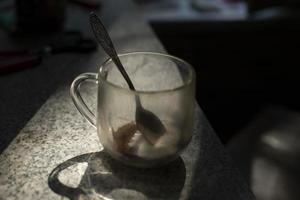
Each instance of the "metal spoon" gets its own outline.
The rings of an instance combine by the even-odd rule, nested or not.
[[[166,129],[159,118],[153,113],[147,110],[142,107],[139,95],[135,94],[136,109],[135,118],[138,128],[143,135],[151,144],[155,144],[158,138],[163,135],[166,131]],[[119,70],[126,81],[128,85],[131,90],[136,91],[134,86],[123,66],[118,56],[111,39],[106,29],[103,24],[99,18],[93,11],[90,15],[90,21],[93,32],[97,40],[103,48],[104,50],[112,60]]]

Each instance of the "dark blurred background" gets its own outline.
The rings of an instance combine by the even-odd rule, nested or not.
[[[300,82],[298,71],[300,62],[298,58],[300,43],[300,19],[300,6],[297,10],[300,1],[270,1],[266,0],[258,1],[252,0],[248,2],[230,1],[210,1],[200,0],[197,8],[193,3],[188,13],[187,8],[176,8],[175,4],[173,10],[169,9],[164,16],[161,11],[153,10],[157,15],[152,13],[147,15],[156,33],[169,53],[183,58],[191,63],[197,71],[197,100],[225,145],[238,131],[242,129],[257,112],[268,104],[279,104],[298,111],[300,107],[300,96],[297,91]]]
[[[151,25],[154,31],[169,53],[184,59],[193,65],[197,74],[197,100],[221,140],[251,186],[258,199],[290,199],[300,199],[300,183],[300,96],[299,92],[300,80],[299,76],[300,58],[300,0],[135,0],[141,13]],[[66,18],[72,9],[72,15],[86,14],[92,10],[99,10],[106,22],[113,19],[106,17],[107,12],[121,12],[122,6],[117,6],[115,11],[101,11],[101,4],[106,0],[42,0],[38,1],[28,0],[0,0],[0,26],[2,45],[0,51],[22,47],[34,38],[40,38],[52,32],[59,33],[61,39],[56,38],[52,41],[65,41],[66,36],[71,41],[79,36],[78,32],[62,33],[66,24],[72,24],[78,27],[82,25]],[[38,109],[56,87],[55,80],[57,72],[69,72],[62,69],[45,68],[52,79],[50,83],[41,78],[27,84],[35,84],[49,87],[33,100],[28,96],[36,94],[37,86],[33,88],[31,93],[23,95],[24,106],[19,108],[18,100],[13,100],[15,91],[21,93],[23,86],[14,91],[14,86],[22,83],[20,77],[25,77],[15,72],[23,68],[27,68],[24,64],[25,60],[22,65],[13,64],[15,70],[11,70],[0,62],[0,84],[8,83],[12,75],[16,81],[0,88],[3,93],[10,94],[11,101],[15,101],[16,109],[24,109],[23,122],[12,124],[11,119],[18,121],[13,112],[8,120],[0,122],[0,131],[6,135],[1,138],[1,151],[7,146],[14,136],[13,132],[17,132]],[[6,101],[4,97],[0,97],[1,103],[1,115],[7,113]],[[3,35],[8,35],[14,46],[5,46],[7,41]],[[29,64],[38,65],[41,60],[32,58]],[[35,39],[35,44],[28,45],[35,47],[39,44],[39,39]],[[42,48],[39,54],[48,53],[46,48]],[[26,40],[21,39],[26,36],[32,39]],[[25,109],[31,105],[30,112]],[[51,63],[48,57],[45,62]],[[26,69],[23,73],[29,73]]]
[[[300,60],[298,55],[300,51],[300,0],[250,0],[246,1],[232,0],[201,0],[179,1],[157,1],[157,6],[151,1],[138,1],[145,6],[145,14],[148,18],[156,34],[161,40],[168,52],[186,60],[193,65],[197,73],[197,100],[221,140],[248,182],[257,198],[263,200],[285,200],[300,199],[300,112],[300,96],[299,92],[300,81],[299,74]]]

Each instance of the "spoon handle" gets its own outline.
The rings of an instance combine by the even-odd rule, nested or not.
[[[121,73],[126,81],[130,89],[135,91],[135,88],[133,84],[123,66],[118,56],[111,39],[105,27],[99,18],[95,13],[91,12],[90,15],[90,21],[92,29],[97,40],[101,45],[106,53],[110,56],[112,60],[118,68]]]

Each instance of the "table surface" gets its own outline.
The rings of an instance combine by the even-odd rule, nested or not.
[[[197,106],[196,124],[192,141],[178,160],[163,168],[148,170],[129,168],[119,164],[112,160],[104,154],[96,132],[81,116],[75,108],[69,95],[70,82],[81,72],[95,72],[100,63],[106,60],[106,56],[100,48],[97,52],[87,55],[60,55],[46,58],[40,67],[0,77],[0,85],[6,83],[9,89],[3,90],[6,98],[0,99],[4,106],[1,107],[1,113],[8,113],[6,118],[2,117],[1,128],[5,132],[16,132],[16,136],[0,156],[0,199],[61,199],[65,197],[72,199],[104,199],[108,198],[121,199],[255,199],[247,184],[233,164],[230,157],[226,154],[223,146],[204,115],[201,109]],[[155,36],[147,23],[141,18],[137,8],[129,1],[117,1],[105,3],[100,13],[108,27],[111,35],[119,52],[142,51],[148,51],[165,52],[161,44]],[[89,30],[87,11],[72,11],[72,17],[67,23],[81,28],[87,35],[91,34]],[[1,35],[2,48],[9,45],[13,47],[21,44],[2,34]],[[95,105],[95,93],[92,88],[87,94],[87,103]],[[25,84],[21,81],[27,76]],[[111,13],[112,8],[117,10]],[[26,41],[20,45],[26,45]],[[35,113],[31,119],[31,113]],[[31,104],[35,105],[28,108]],[[54,173],[50,174],[55,169]]]

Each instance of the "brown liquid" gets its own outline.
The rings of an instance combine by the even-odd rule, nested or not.
[[[191,138],[191,133],[184,134],[180,132],[176,126],[165,122],[165,126],[167,131],[153,144],[146,139],[138,128],[137,124],[134,122],[130,122],[123,125],[121,125],[115,132],[112,128],[112,141],[111,146],[107,146],[106,149],[114,158],[121,161],[126,164],[137,166],[149,167],[154,166],[162,165],[167,162],[176,158],[189,142]]]
[[[117,129],[118,130],[112,133],[113,135],[114,142],[116,146],[117,151],[121,153],[122,154],[130,154],[131,151],[132,153],[132,149],[129,145],[130,142],[132,138],[136,133],[138,129],[137,130],[137,126],[135,123],[131,122],[131,123],[126,124]]]
[[[113,143],[115,148],[120,154],[140,156],[143,157],[145,156],[151,158],[156,153],[158,157],[168,153],[172,154],[176,152],[178,147],[182,145],[186,145],[187,141],[183,137],[182,139],[182,134],[179,133],[174,126],[167,126],[167,131],[159,138],[158,138],[154,144],[150,142],[144,137],[143,132],[139,128],[136,123],[130,122],[120,127],[115,131],[112,132],[113,138]],[[146,153],[149,152],[149,154]]]

